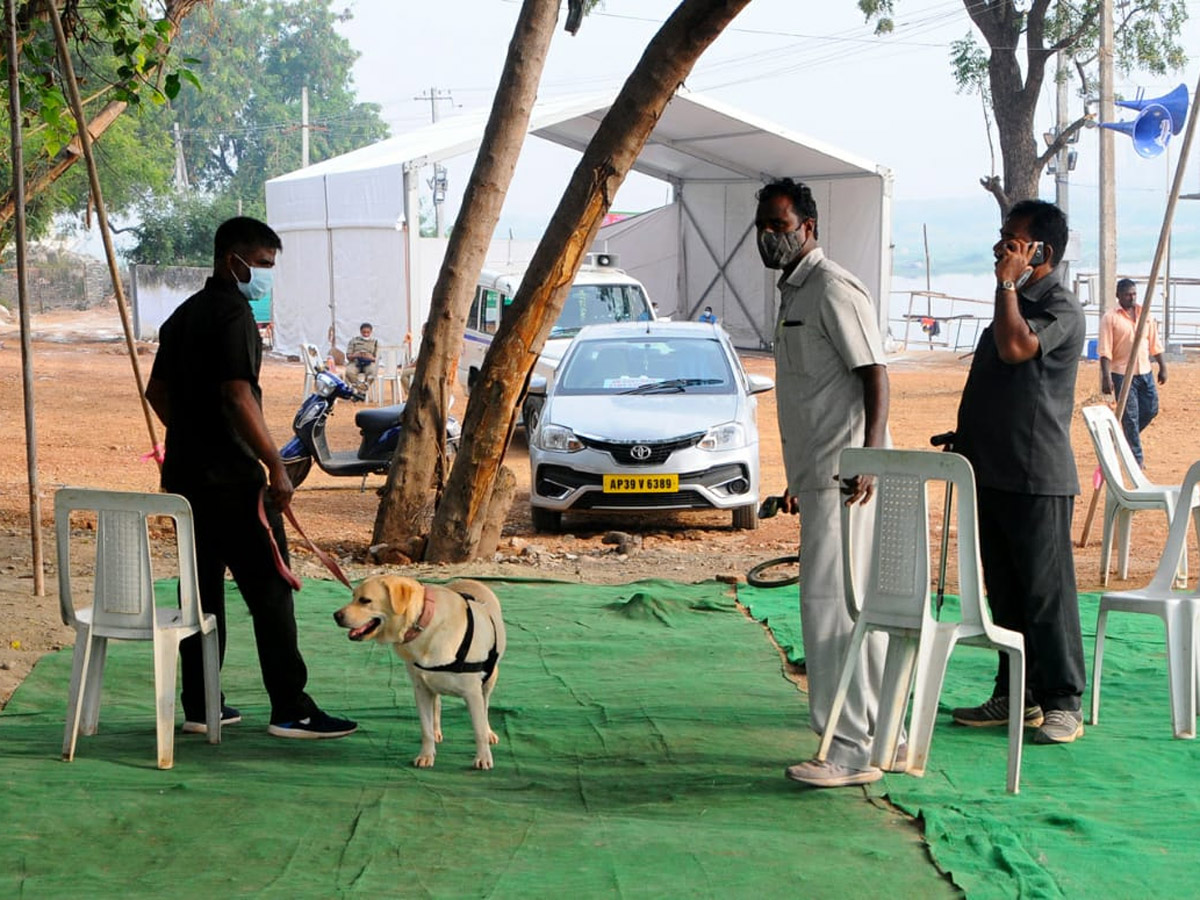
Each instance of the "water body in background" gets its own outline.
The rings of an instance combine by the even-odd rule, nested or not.
[[[892,339],[903,342],[906,332],[911,346],[936,346],[953,349],[970,349],[991,317],[995,284],[990,248],[998,238],[999,219],[995,201],[981,191],[981,198],[898,202],[895,208],[893,278],[888,310]],[[1172,230],[1170,259],[1171,295],[1170,340],[1200,346],[1200,201],[1179,201]],[[1155,192],[1134,192],[1118,195],[1118,276],[1139,280],[1139,295],[1144,291],[1162,226],[1166,197]],[[1071,226],[1078,242],[1079,259],[1070,263],[1070,282],[1084,303],[1090,338],[1097,333],[1099,298],[1095,296],[1097,224],[1095,197],[1089,193],[1071,207]],[[1163,299],[1164,266],[1151,304],[1161,330],[1165,324]],[[926,290],[925,233],[928,237],[930,261],[929,289],[950,298],[914,296],[909,292]],[[921,317],[937,319],[937,334],[930,336],[928,322],[922,331]]]

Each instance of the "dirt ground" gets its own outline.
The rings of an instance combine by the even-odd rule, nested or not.
[[[139,458],[151,448],[116,310],[109,308],[35,316],[32,323],[38,470],[46,596],[35,597],[19,337],[14,319],[0,319],[0,426],[7,437],[0,446],[0,706],[4,705],[41,654],[71,645],[72,633],[60,623],[54,558],[53,495],[63,484],[137,490],[157,489],[156,466]],[[728,513],[706,512],[565,516],[563,535],[534,534],[528,507],[529,471],[525,436],[519,430],[506,460],[518,478],[518,492],[496,558],[460,566],[413,566],[408,575],[442,578],[458,574],[525,576],[615,584],[654,576],[690,582],[714,578],[738,579],[756,562],[796,551],[797,519],[784,515],[762,521],[756,531],[733,531]],[[333,478],[316,471],[296,494],[294,509],[308,536],[338,557],[352,580],[383,569],[370,563],[367,555],[382,476],[370,477],[363,491],[359,479]],[[896,447],[925,448],[931,435],[951,428],[970,360],[939,352],[915,351],[890,358],[892,435]],[[1196,423],[1200,421],[1200,359],[1176,360],[1162,394],[1160,417],[1145,435],[1148,475],[1157,482],[1178,483],[1197,454]],[[267,422],[280,446],[290,437],[290,422],[301,398],[302,364],[274,354],[265,361],[262,376]],[[1153,572],[1166,532],[1164,516],[1149,511],[1138,516],[1128,582],[1112,579],[1112,586],[1144,584]],[[774,391],[758,396],[763,495],[781,492],[785,484],[776,425]],[[1075,504],[1077,537],[1092,497],[1091,477],[1096,461],[1081,418],[1077,414],[1072,435],[1084,492]],[[1080,590],[1099,588],[1100,503],[1087,547],[1075,551]],[[340,404],[330,427],[331,447],[357,445],[351,408]],[[1078,407],[1099,402],[1097,364],[1083,362],[1076,394]],[[304,577],[329,577],[313,556],[293,537],[294,568]],[[747,370],[773,376],[773,363],[767,354],[746,354]],[[629,553],[603,539],[614,529],[636,536]],[[153,359],[154,345],[141,345],[137,359],[146,378]],[[456,412],[465,410],[465,399],[457,389]],[[941,519],[940,502],[932,502],[934,521]]]

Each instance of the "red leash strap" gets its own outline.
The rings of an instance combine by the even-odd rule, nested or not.
[[[258,510],[260,520],[266,529],[271,546],[277,571],[292,588],[297,591],[301,589],[301,582],[285,563],[280,552],[266,515],[264,502],[265,488],[259,493]],[[352,585],[335,560],[312,542],[300,526],[290,506],[283,510],[288,520],[303,539],[309,548],[334,576],[348,588],[353,589]]]

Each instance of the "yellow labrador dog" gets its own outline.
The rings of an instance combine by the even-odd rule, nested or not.
[[[506,634],[498,599],[488,587],[476,580],[458,579],[444,586],[424,585],[408,577],[384,575],[369,577],[358,585],[350,602],[333,614],[338,625],[349,629],[350,641],[372,640],[391,645],[405,662],[412,683],[422,731],[421,749],[413,764],[418,767],[433,767],[437,743],[441,741],[440,694],[460,695],[468,706],[476,741],[475,769],[492,769],[493,761],[490,745],[499,742],[488,721],[489,700],[497,678],[498,664],[505,651]]]

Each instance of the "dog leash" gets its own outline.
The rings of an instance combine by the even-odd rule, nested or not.
[[[271,547],[276,569],[293,590],[300,591],[302,582],[290,569],[284,560],[277,544],[266,514],[264,498],[265,498],[265,486],[260,492],[258,499],[258,513],[260,521],[266,530]],[[311,551],[340,582],[353,591],[351,583],[335,560],[312,541],[303,530],[289,505],[282,510],[284,514]]]

